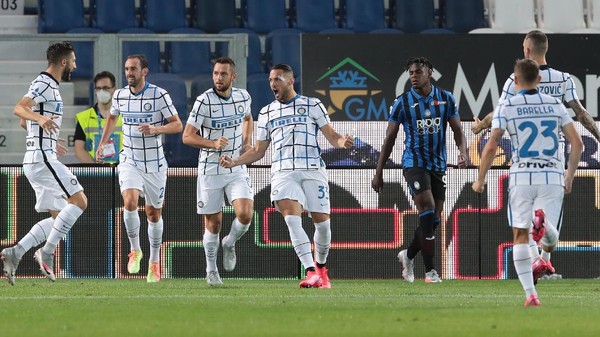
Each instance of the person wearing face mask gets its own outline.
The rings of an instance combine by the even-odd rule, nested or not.
[[[106,122],[106,118],[109,114],[113,94],[115,90],[115,77],[111,72],[103,71],[95,75],[93,80],[95,87],[95,94],[97,101],[95,105],[81,112],[76,115],[76,128],[74,137],[75,155],[81,163],[94,163],[97,149],[102,132]],[[122,121],[119,117],[114,131],[110,138],[108,147],[106,147],[107,154],[104,158],[104,163],[118,163],[118,154],[122,146],[123,139],[122,132]]]

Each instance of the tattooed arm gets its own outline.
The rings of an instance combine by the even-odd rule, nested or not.
[[[575,113],[577,120],[594,136],[596,140],[600,142],[600,132],[597,127],[594,120],[584,107],[583,107],[581,103],[578,99],[574,99],[568,103]]]

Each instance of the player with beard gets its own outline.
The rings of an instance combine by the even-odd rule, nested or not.
[[[114,92],[110,114],[102,134],[96,155],[96,161],[102,162],[106,146],[112,146],[108,141],[117,123],[118,117],[122,115],[123,133],[123,148],[120,153],[118,169],[120,188],[124,203],[123,217],[131,247],[127,269],[130,274],[139,274],[141,260],[143,256],[139,241],[140,221],[138,210],[138,202],[141,195],[146,201],[145,207],[148,223],[148,236],[150,244],[150,254],[148,267],[147,282],[159,282],[161,277],[160,268],[160,248],[162,241],[163,228],[162,209],[165,192],[168,165],[164,156],[161,138],[161,134],[174,134],[182,131],[182,125],[170,96],[167,91],[146,81],[146,77],[149,71],[147,59],[142,55],[129,55],[125,63],[125,73],[128,85]],[[162,125],[165,119],[167,124]]]
[[[47,50],[48,67],[31,84],[27,93],[15,107],[13,112],[20,117],[21,124],[27,131],[26,144],[27,148],[23,163],[23,170],[36,195],[36,203],[35,208],[37,212],[50,212],[51,217],[39,221],[15,246],[3,249],[0,254],[3,261],[3,271],[10,285],[14,285],[17,267],[23,255],[30,249],[46,241],[45,245],[34,253],[34,257],[42,273],[52,281],[56,279],[54,271],[54,253],[60,240],[65,237],[76,221],[87,207],[87,199],[75,175],[63,164],[56,159],[65,150],[57,143],[62,122],[64,105],[59,90],[59,81],[69,81],[71,72],[76,69],[76,58],[72,45],[66,42],[51,44]]]
[[[209,286],[218,286],[222,284],[216,262],[223,214],[222,209],[225,194],[233,206],[236,217],[233,222],[229,234],[222,239],[224,270],[233,271],[236,264],[235,243],[247,232],[251,222],[253,211],[253,199],[254,195],[249,175],[245,166],[240,166],[233,168],[224,168],[219,165],[219,160],[222,155],[235,156],[252,147],[253,121],[251,111],[251,98],[246,90],[232,87],[236,77],[234,61],[227,57],[220,57],[214,61],[213,74],[213,87],[198,96],[190,114],[183,135],[183,143],[200,149],[198,169],[197,194],[197,213],[205,217],[205,231],[203,237],[203,243],[206,259],[206,280]]]

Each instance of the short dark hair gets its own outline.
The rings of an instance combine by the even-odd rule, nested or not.
[[[285,73],[289,73],[293,78],[294,74],[293,70],[291,66],[287,64],[276,64],[272,66],[271,70],[283,70],[284,72]]]
[[[533,30],[526,35],[526,39],[530,40],[532,44],[531,45],[531,49],[534,54],[539,55],[545,55],[548,49],[548,39],[546,34],[541,31],[537,30]]]
[[[425,66],[432,70],[433,72],[433,66],[432,64],[427,58],[423,57],[412,57],[408,59],[405,67],[405,71],[409,71],[409,68],[414,64]]]
[[[101,72],[100,72],[95,75],[93,80],[94,84],[99,80],[104,79],[102,78],[107,78],[110,80],[112,87],[115,87],[116,82],[116,78],[115,77],[111,72],[107,71],[103,71]]]
[[[68,58],[71,53],[75,51],[73,47],[70,42],[59,42],[51,45],[47,48],[47,60],[49,64],[58,64],[64,59]]]
[[[135,59],[135,58],[139,59],[141,68],[144,69],[144,68],[148,68],[148,62],[145,56],[141,54],[131,54],[133,55],[128,55],[126,59]]]
[[[214,67],[215,64],[228,64],[233,68],[235,69],[235,63],[232,58],[226,57],[219,57],[212,61]]]
[[[514,70],[515,76],[518,76],[521,81],[525,84],[529,84],[536,83],[539,77],[539,65],[535,60],[531,59],[518,59],[515,63]]]

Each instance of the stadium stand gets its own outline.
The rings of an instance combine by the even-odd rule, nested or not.
[[[345,28],[331,28],[329,29],[325,29],[319,32],[319,33],[324,34],[353,34],[355,33],[353,30]]]
[[[257,120],[260,109],[268,104],[274,100],[273,92],[271,91],[269,83],[268,74],[256,74],[248,77],[247,82],[247,89],[252,98],[251,108],[254,120]]]
[[[445,0],[442,10],[442,14],[443,22],[442,27],[449,29],[457,33],[467,33],[474,29],[486,27],[486,23],[484,17],[484,6],[482,0]]]
[[[166,33],[177,28],[183,28],[187,26],[186,13],[186,0],[171,0],[167,1],[161,0],[141,0],[140,9],[142,27],[149,29],[157,33]]]
[[[371,34],[400,34],[404,33],[404,32],[398,29],[392,28],[382,28],[380,29],[376,29],[369,32]]]
[[[90,0],[90,12],[92,27],[99,29],[107,33],[115,33],[124,29],[137,27],[135,0]]]
[[[574,30],[587,28],[586,26],[584,14],[584,0],[573,0],[569,1],[557,0],[543,0],[538,2],[541,6],[541,17],[539,23],[539,27],[558,33],[568,33]]]
[[[432,28],[430,29],[426,29],[420,32],[422,34],[455,34],[456,32],[446,28]]]
[[[490,0],[489,17],[490,27],[508,33],[523,33],[537,28],[535,10],[535,0]]]
[[[208,33],[216,33],[224,29],[239,27],[239,21],[237,17],[236,0],[192,0],[191,6],[192,26],[201,29]]]
[[[210,42],[174,42],[165,42],[165,49],[166,71],[183,77],[187,79],[198,75],[212,72]],[[171,34],[202,34],[206,32],[196,28],[179,28],[170,31]]]
[[[385,8],[383,0],[368,1],[358,0],[340,0],[340,5],[341,27],[344,28],[350,29],[356,32],[368,32],[375,29],[386,28],[387,24],[385,16]]]
[[[287,28],[288,26],[286,4],[286,0],[242,0],[242,16],[244,24],[244,27],[252,30],[258,33],[264,34],[277,29]]]
[[[396,0],[392,12],[392,26],[407,33],[417,33],[426,29],[439,28],[439,23],[435,19],[435,5],[433,0]]]
[[[147,59],[150,72],[155,73],[162,72],[161,60],[160,43],[153,41],[124,41],[123,43],[122,50],[123,62],[128,55],[135,54],[143,54]],[[145,28],[129,28],[118,31],[118,34],[153,34],[154,32]]]
[[[76,41],[72,43],[76,52],[77,62],[77,70],[70,75],[75,79],[91,79],[94,75],[94,53],[93,42]],[[103,31],[95,28],[87,27],[80,28],[75,28],[66,32],[70,34],[103,34]]]
[[[275,64],[282,63],[289,64],[292,68],[296,76],[301,76],[301,66],[300,43],[300,36],[302,32],[300,30],[292,28],[285,28],[283,29],[277,29],[272,31],[267,35],[265,43],[265,51],[267,62],[267,66],[270,67]]]
[[[305,32],[316,32],[337,27],[335,12],[335,5],[334,0],[291,0],[292,27],[299,29]]]
[[[261,49],[261,45],[259,36],[254,31],[244,28],[230,28],[224,30],[219,33],[222,34],[233,34],[240,33],[248,35],[248,47],[247,68],[247,75],[259,73],[263,73],[262,54]],[[217,43],[217,56],[228,56],[228,47],[227,43]]]
[[[38,33],[64,33],[72,29],[85,27],[87,24],[84,13],[84,5],[83,0],[39,0],[38,5]]]
[[[191,80],[190,89],[191,94],[190,95],[190,106],[192,106],[195,101],[197,97],[205,91],[213,86],[212,73],[210,74],[205,74],[197,76]]]

